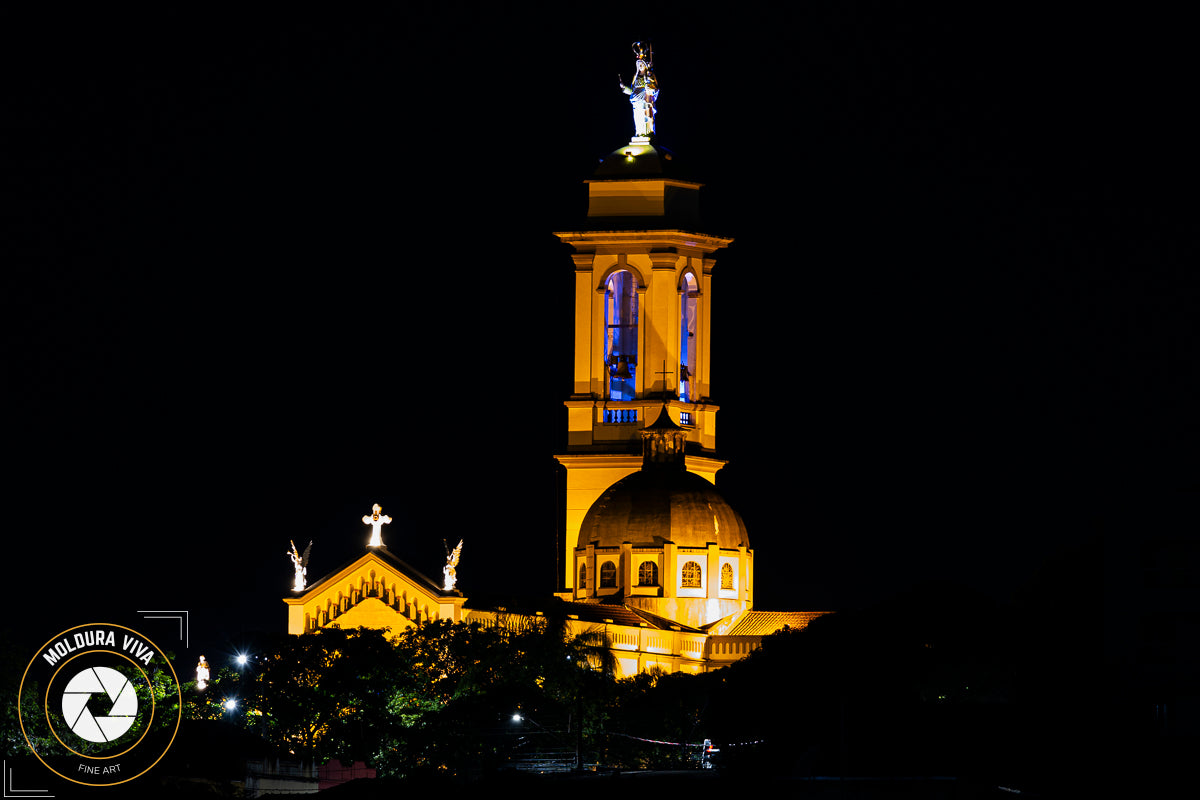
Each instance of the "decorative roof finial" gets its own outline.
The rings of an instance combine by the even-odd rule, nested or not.
[[[381,506],[375,503],[372,508],[372,514],[363,516],[362,520],[364,524],[372,525],[372,534],[367,547],[379,547],[384,546],[381,537],[381,526],[392,521],[390,517],[381,514]]]
[[[685,469],[685,454],[687,431],[671,419],[665,400],[656,421],[638,431],[642,439],[643,459],[642,469]]]
[[[620,89],[629,96],[633,109],[635,139],[641,138],[648,139],[655,134],[655,124],[656,102],[659,91],[657,81],[652,68],[653,59],[651,43],[635,42],[632,46],[636,59],[635,73],[630,86],[626,86],[619,76]]]

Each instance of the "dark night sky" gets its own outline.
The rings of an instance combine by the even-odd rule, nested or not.
[[[824,4],[707,18],[672,12],[522,14],[493,5],[371,18],[175,18],[5,25],[0,128],[4,221],[5,570],[15,585],[7,603],[43,602],[32,636],[144,607],[193,611],[192,651],[218,651],[246,628],[283,629],[288,540],[314,541],[313,576],[360,553],[371,502],[395,518],[386,537],[399,556],[437,575],[444,541],[466,538],[459,586],[469,595],[554,591],[559,482],[552,457],[563,445],[569,376],[571,261],[550,231],[571,229],[585,212],[583,178],[631,133],[629,106],[616,81],[632,72],[631,41],[652,40],[660,83],[659,140],[701,173],[706,230],[737,239],[719,258],[713,300],[719,453],[731,461],[718,482],[750,525],[762,608],[846,608],[879,600],[924,578],[953,578],[1007,601],[1043,565],[1143,506],[1175,501],[1195,489],[1196,137],[1189,82],[1196,65],[1179,19],[1025,15],[1009,6],[971,13]],[[463,494],[502,457],[491,487]]]

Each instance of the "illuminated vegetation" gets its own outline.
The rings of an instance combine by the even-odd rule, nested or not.
[[[232,718],[284,752],[317,759],[363,760],[385,775],[479,775],[517,761],[553,760],[558,766],[575,763],[627,769],[696,767],[704,739],[713,739],[726,766],[763,770],[799,759],[824,775],[839,772],[842,745],[853,744],[853,768],[869,773],[917,765],[934,771],[958,745],[945,732],[991,721],[1012,696],[1004,663],[996,660],[993,637],[1003,632],[997,623],[967,629],[957,618],[933,626],[912,613],[900,625],[893,613],[831,616],[802,631],[787,631],[767,638],[762,649],[732,667],[701,675],[650,673],[616,681],[603,635],[571,638],[551,620],[522,630],[443,621],[414,627],[389,642],[379,630],[326,628],[311,634],[264,639],[249,668],[220,670],[203,700],[188,706],[192,719]],[[219,703],[234,695],[241,701],[236,713],[223,710]],[[979,624],[986,616],[979,610],[968,617]]]
[[[896,606],[867,613],[830,615],[799,631],[785,631],[767,638],[762,649],[731,667],[702,675],[650,673],[616,681],[602,636],[569,638],[552,620],[523,630],[442,621],[413,628],[389,642],[380,631],[324,629],[316,633],[267,639],[243,674],[223,669],[210,689],[209,703],[193,705],[193,717],[234,716],[215,710],[220,699],[236,694],[244,701],[236,713],[238,722],[285,752],[306,757],[365,761],[386,776],[485,774],[518,761],[553,760],[557,766],[581,764],[626,769],[697,767],[701,743],[711,738],[725,767],[763,773],[791,764],[811,774],[897,774],[990,769],[995,754],[1013,755],[1004,742],[1013,741],[1013,665],[1005,658],[1014,631],[996,610],[936,592],[932,598],[905,597]],[[977,752],[969,742],[987,740],[992,747]]]
[[[368,761],[386,774],[405,775],[417,771],[454,772],[465,766],[500,765],[515,743],[514,712],[563,738],[582,718],[588,735],[604,717],[605,687],[613,686],[608,650],[586,636],[568,640],[561,629],[547,624],[520,631],[442,621],[411,628],[389,642],[379,630],[326,628],[311,634],[265,638],[245,669],[221,668],[203,694],[188,686],[187,718],[195,720],[231,719],[287,753],[324,760],[338,758]],[[237,709],[229,710],[222,704],[236,697]]]

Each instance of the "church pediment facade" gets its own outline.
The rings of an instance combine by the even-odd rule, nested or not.
[[[418,571],[390,553],[385,547],[374,547],[354,561],[320,579],[295,596],[283,599],[288,607],[288,633],[300,634],[335,625],[344,628],[364,627],[386,629],[392,636],[410,627],[434,620],[461,621],[464,598],[459,592],[443,590]]]

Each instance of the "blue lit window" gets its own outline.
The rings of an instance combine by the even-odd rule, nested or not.
[[[684,426],[689,426],[694,424],[691,412],[680,412],[680,424]]]
[[[679,398],[686,402],[694,400],[693,389],[693,379],[696,367],[696,325],[698,294],[698,288],[694,274],[685,272],[680,292],[680,337],[679,360],[680,367],[679,384]]]
[[[638,409],[605,409],[603,419],[605,423],[636,423],[638,418]]]
[[[604,355],[609,375],[609,398],[615,400],[633,400],[636,395],[638,304],[637,279],[631,272],[622,270],[614,273],[607,279],[605,295],[605,316],[606,330]]]

